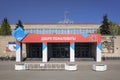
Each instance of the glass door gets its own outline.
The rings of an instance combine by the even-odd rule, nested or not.
[[[86,58],[90,57],[90,47],[89,43],[76,43],[75,50],[75,57],[78,58]]]
[[[29,46],[29,52],[28,50],[29,54],[28,52],[28,58],[41,58],[42,56],[42,44],[40,43],[30,43]]]

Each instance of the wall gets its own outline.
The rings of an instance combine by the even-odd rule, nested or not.
[[[102,36],[101,40],[102,39],[101,43],[102,41],[102,56],[105,57],[120,57],[120,36],[114,36],[116,37],[110,36]]]
[[[84,28],[89,28],[87,29],[91,28],[90,29],[94,28],[98,29],[100,25],[98,24],[24,24],[24,29],[68,29],[81,28],[79,29]],[[11,25],[11,29],[14,30],[16,25]]]
[[[16,40],[11,36],[0,36],[0,57],[9,57],[7,56],[12,57],[16,57],[16,52],[14,51],[9,51],[7,48],[8,42],[16,42]],[[26,57],[26,44],[23,44],[22,47],[23,48],[22,52],[23,54],[22,53],[23,57]]]
[[[9,57],[15,56],[15,51],[13,52],[7,50],[8,41],[9,42],[15,42],[15,39],[11,36],[0,36],[0,57],[2,57],[11,56]]]

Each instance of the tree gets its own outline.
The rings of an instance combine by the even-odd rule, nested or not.
[[[109,35],[110,33],[110,29],[108,20],[107,15],[107,14],[103,16],[103,21],[101,26],[100,27],[100,33],[103,35]]]
[[[19,21],[18,19],[18,23],[15,25],[17,25],[15,29],[18,29],[16,28],[21,27],[24,31],[24,27],[20,19]]]
[[[4,19],[1,25],[0,31],[0,35],[11,35],[11,28],[8,22],[7,18],[4,18]]]
[[[120,26],[118,26],[118,35],[120,35]]]
[[[111,35],[118,35],[119,33],[119,25],[114,23],[111,21],[109,22],[110,26],[110,31]]]

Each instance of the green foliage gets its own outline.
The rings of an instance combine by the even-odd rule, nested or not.
[[[19,21],[18,19],[18,23],[15,25],[17,25],[15,29],[18,29],[16,28],[21,27],[24,31],[24,27],[20,19]]]
[[[7,20],[7,18],[4,18],[4,19],[1,25],[0,30],[0,35],[11,35],[11,28]]]
[[[111,35],[119,35],[120,31],[119,33],[120,30],[120,26],[119,25],[112,22],[108,22],[110,23],[110,31]]]
[[[108,21],[107,14],[103,16],[103,20],[102,25],[98,28],[100,29],[100,33],[103,35],[110,35],[110,29],[109,25],[110,25]]]
[[[120,25],[118,28],[118,35],[120,35]]]

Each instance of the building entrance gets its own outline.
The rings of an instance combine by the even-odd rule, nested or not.
[[[70,56],[70,44],[68,43],[48,43],[48,56],[49,60],[51,58],[69,58]]]
[[[26,44],[27,46],[27,58],[42,58],[42,43],[28,43]]]
[[[96,43],[75,43],[75,57],[78,58],[95,58],[96,54],[95,56],[96,52]]]

